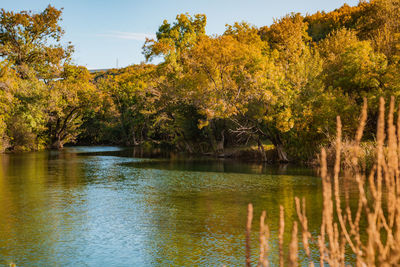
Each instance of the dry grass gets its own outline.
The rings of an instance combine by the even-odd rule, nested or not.
[[[352,170],[354,164],[352,163],[353,157],[348,157],[348,155],[354,155],[357,159],[359,167],[361,167],[364,169],[371,169],[376,159],[376,155],[375,150],[376,146],[376,142],[371,141],[367,142],[363,142],[358,144],[353,140],[345,139],[341,141],[341,170]],[[328,166],[333,167],[335,162],[336,156],[336,146],[337,142],[335,137],[328,146],[324,147],[326,154],[326,159],[328,163]],[[311,163],[315,166],[320,166],[321,160],[321,155],[318,155],[317,159]]]
[[[343,138],[340,143],[340,166],[341,170],[354,171],[354,167],[361,167],[364,169],[371,169],[376,160],[376,148],[377,146],[376,141],[360,142],[363,135],[363,130],[365,126],[367,118],[367,103],[365,99],[360,117],[360,122],[354,139]],[[333,167],[336,161],[337,147],[338,143],[337,140],[337,136],[330,138],[329,144],[323,147],[326,153],[326,162],[329,167]],[[321,155],[318,155],[316,159],[311,163],[316,166],[320,166],[321,162]],[[353,161],[356,159],[357,160],[357,164]]]
[[[315,266],[310,254],[309,240],[317,240],[319,253],[318,265],[322,266],[326,264],[330,266],[346,266],[345,258],[351,254],[355,257],[356,266],[400,266],[400,171],[399,167],[400,143],[400,117],[399,115],[395,126],[394,118],[395,100],[391,99],[387,120],[387,124],[385,127],[385,106],[384,99],[380,98],[380,103],[376,141],[374,148],[373,163],[371,168],[366,168],[360,162],[361,141],[367,117],[367,106],[365,102],[360,119],[359,127],[349,150],[343,154],[343,145],[341,133],[341,121],[339,116],[337,120],[337,133],[335,147],[333,170],[329,172],[326,149],[321,149],[320,162],[323,191],[323,200],[322,221],[319,235],[313,238],[308,230],[308,222],[306,214],[305,201],[296,198],[295,203],[298,219],[294,224],[292,230],[292,237],[289,247],[289,254],[285,259],[283,251],[284,247],[283,235],[285,230],[284,211],[282,205],[280,212],[279,245],[279,264],[283,267],[286,261],[291,266],[298,266],[298,224],[300,228],[302,245],[310,266]],[[343,167],[343,161],[353,172],[347,173],[345,179],[352,179],[356,182],[358,190],[358,203],[356,208],[352,210],[349,205],[347,188],[339,186],[340,174]],[[266,215],[263,211],[260,223],[260,249],[259,266],[269,266],[267,255],[268,251],[268,227],[265,223]],[[253,215],[249,205],[247,236],[250,236],[250,224]],[[250,246],[248,243],[246,253],[246,264],[250,267]],[[366,221],[366,228],[359,225],[363,217]],[[341,201],[344,194],[346,201]]]

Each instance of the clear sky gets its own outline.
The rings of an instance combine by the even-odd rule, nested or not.
[[[208,34],[222,34],[226,24],[231,24],[236,21],[245,21],[257,26],[271,25],[274,18],[279,18],[291,12],[299,12],[303,14],[313,13],[319,10],[330,11],[346,3],[350,5],[356,5],[359,0],[231,0],[141,0],[31,0],[0,0],[0,8],[14,11],[29,10],[40,12],[49,4],[59,8],[64,8],[62,25],[66,32],[64,42],[71,41],[75,47],[74,62],[92,69],[116,67],[117,59],[120,68],[132,64],[137,64],[144,60],[141,49],[146,36],[153,36],[164,19],[172,22],[177,14],[184,13],[195,14],[199,13],[207,15],[207,26],[206,30]]]

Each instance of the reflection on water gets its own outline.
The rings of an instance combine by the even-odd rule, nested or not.
[[[183,160],[182,156],[167,155],[169,159],[144,159],[133,157],[133,151],[114,147],[75,147],[59,151],[0,155],[0,205],[2,209],[0,216],[0,265],[14,262],[20,266],[147,266],[170,265],[188,266],[199,265],[244,265],[244,231],[247,203],[252,202],[255,208],[255,218],[259,218],[262,209],[266,209],[271,230],[271,260],[277,262],[277,232],[279,205],[284,205],[286,212],[287,228],[291,228],[292,220],[296,217],[293,202],[295,195],[306,199],[311,231],[318,231],[322,204],[320,178],[314,177],[312,171],[287,166],[283,168],[242,163],[226,160],[193,159]],[[258,224],[256,219],[254,223],[253,248],[255,262]],[[289,233],[284,238],[291,239]]]

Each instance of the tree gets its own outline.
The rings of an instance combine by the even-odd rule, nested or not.
[[[143,143],[148,138],[147,134],[151,132],[152,122],[157,111],[156,101],[158,100],[159,94],[154,88],[154,83],[152,80],[152,75],[155,70],[155,66],[142,64],[143,65],[134,65],[120,70],[110,71],[97,81],[98,88],[107,94],[109,94],[118,112],[117,119],[119,123],[120,140],[127,145],[138,145]]]
[[[45,127],[47,116],[45,112],[46,99],[46,88],[44,83],[36,78],[33,70],[28,68],[26,72],[26,78],[21,79],[17,71],[11,68],[7,65],[8,61],[4,61],[2,65],[1,76],[1,94],[4,98],[6,107],[4,109],[3,121],[5,123],[8,142],[5,148],[15,150],[36,150],[45,147],[45,138],[43,134]]]
[[[9,137],[7,134],[7,125],[6,123],[9,118],[12,105],[13,101],[13,96],[10,88],[12,85],[13,72],[5,65],[5,62],[1,62],[0,69],[0,152],[4,152],[9,146]]]
[[[346,93],[353,97],[361,103],[363,97],[374,96],[379,95],[384,86],[383,77],[387,71],[387,67],[388,63],[384,54],[374,51],[370,41],[359,41],[354,32],[343,29],[329,35],[326,39],[322,41],[318,44],[318,48],[324,58],[324,79],[327,87],[337,88],[341,89]]]
[[[14,68],[18,69],[23,78],[27,67],[34,69],[40,78],[49,79],[56,77],[62,70],[63,64],[68,61],[73,50],[72,46],[63,47],[59,43],[64,32],[59,24],[62,11],[55,8],[49,5],[42,13],[35,14],[29,11],[22,11],[18,13],[10,12],[0,9],[0,56],[12,64]]]
[[[271,48],[271,49],[275,49],[280,52],[280,58],[283,63],[289,64],[290,61],[295,62],[298,57],[300,57],[309,44],[311,39],[307,32],[308,26],[303,17],[298,13],[293,13],[275,21],[270,27],[264,27],[260,32],[262,40],[267,41]]]
[[[61,74],[61,79],[53,80],[49,83],[49,101],[47,109],[47,113],[49,114],[48,129],[50,141],[50,147],[59,149],[62,148],[65,143],[74,142],[79,133],[78,131],[79,127],[82,123],[82,117],[86,109],[97,109],[101,96],[91,81],[91,76],[87,69],[84,67],[69,65],[64,65],[63,71]]]
[[[345,28],[349,30],[355,30],[358,24],[358,20],[362,17],[365,9],[365,5],[370,5],[364,1],[360,1],[357,6],[350,6],[346,4],[339,8],[327,13],[325,12],[319,12],[319,11],[314,14],[306,16],[304,20],[308,25],[308,32],[313,41],[318,42],[326,38],[330,34],[335,31]]]
[[[156,34],[157,40],[151,39],[147,39],[143,47],[143,53],[148,61],[155,57],[160,55],[164,57],[164,59],[172,61],[179,59],[180,53],[185,50],[188,49],[195,44],[198,38],[205,35],[206,16],[202,14],[197,14],[193,17],[187,14],[181,14],[176,16],[176,21],[171,25],[165,19]]]
[[[186,70],[186,65],[184,56],[187,51],[194,47],[200,38],[205,35],[206,16],[201,14],[196,14],[193,17],[187,14],[181,14],[176,17],[176,21],[171,24],[166,21],[161,25],[156,35],[158,40],[147,40],[143,48],[143,52],[149,61],[156,56],[163,56],[164,62],[157,66],[157,81],[155,86],[160,95],[158,102],[158,114],[153,126],[160,130],[162,136],[181,148],[194,152],[193,144],[189,144],[189,138],[194,136],[199,137],[200,133],[190,120],[200,117],[197,110],[188,100],[186,93],[187,89],[183,80]]]
[[[391,63],[398,60],[400,56],[400,0],[374,0],[367,4],[364,4],[362,14],[357,22],[357,29],[358,35],[361,40],[370,40],[374,50],[385,55]]]
[[[251,27],[248,29],[246,38],[242,27],[238,24],[234,27],[229,27],[225,35],[217,37],[202,37],[194,47],[188,51],[184,58],[187,65],[186,75],[182,82],[189,88],[188,93],[199,110],[208,120],[200,123],[200,127],[207,126],[208,122],[217,119],[225,119],[233,121],[235,126],[232,130],[240,136],[245,135],[256,140],[265,159],[261,142],[262,137],[267,138],[276,146],[280,161],[288,161],[280,136],[282,132],[287,131],[287,125],[288,119],[283,115],[282,110],[276,108],[277,100],[279,99],[280,81],[283,77],[278,72],[272,55],[267,54],[268,47]]]

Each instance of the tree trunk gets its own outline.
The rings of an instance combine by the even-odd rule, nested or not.
[[[284,149],[283,144],[279,143],[278,144],[274,144],[275,147],[278,155],[278,158],[279,162],[284,163],[288,163],[289,161],[286,153]]]
[[[217,152],[222,152],[220,153],[224,152],[225,134],[224,136],[224,134],[225,130],[222,130],[221,135],[221,139],[217,144]]]
[[[137,146],[141,143],[137,142],[136,137],[136,135],[134,129],[132,129],[132,139],[134,147],[135,146]]]
[[[288,163],[289,161],[282,142],[281,139],[278,134],[273,135],[275,136],[270,136],[270,139],[274,146],[277,152],[278,156],[278,161],[281,163]]]
[[[191,154],[195,153],[194,152],[191,145],[185,140],[183,140],[186,150]]]
[[[259,136],[257,140],[258,146],[258,148],[261,155],[262,161],[265,162],[267,161],[267,159],[266,155],[265,150],[261,141],[260,137]]]
[[[213,152],[217,152],[217,142],[214,134],[213,127],[213,122],[211,119],[210,124],[210,126],[208,127],[206,127],[207,134],[209,138],[209,142],[212,150]]]
[[[56,149],[62,149],[63,147],[63,143],[62,143],[60,135],[57,135],[55,139],[56,140],[52,142],[51,148]]]

